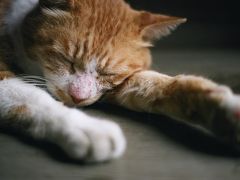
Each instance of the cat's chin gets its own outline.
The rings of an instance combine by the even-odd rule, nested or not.
[[[99,95],[95,96],[95,97],[84,100],[78,103],[74,103],[73,101],[69,101],[65,102],[63,101],[65,105],[72,107],[80,107],[89,106],[93,104],[99,100],[102,96],[103,95]]]
[[[82,107],[91,105],[98,101],[102,96],[104,94],[100,93],[98,94],[93,97],[80,101],[74,101],[74,100],[71,96],[67,94],[63,91],[57,88],[56,87],[57,91],[56,89],[54,92],[52,88],[49,88],[49,92],[51,93],[54,98],[63,103],[67,106],[72,107]]]
[[[88,99],[87,99],[83,101],[82,101],[79,103],[75,105],[79,107],[87,106],[91,105],[98,101],[101,97],[103,95],[98,95],[92,98]]]

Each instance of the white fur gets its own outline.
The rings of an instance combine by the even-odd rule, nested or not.
[[[97,73],[96,69],[97,71],[97,62],[96,58],[91,58],[91,60],[87,65],[86,69],[86,73],[91,74],[96,77],[98,73]]]
[[[225,86],[218,86],[211,94],[211,96],[212,98],[221,99],[221,101],[219,105],[222,111],[226,113],[226,116],[221,118],[227,118],[230,124],[234,126],[236,134],[236,139],[239,144],[240,140],[240,97],[239,95],[235,95],[229,87]]]
[[[84,159],[88,161],[103,161],[119,157],[124,152],[126,144],[121,130],[118,125],[112,122],[100,120],[89,116],[77,110],[66,107],[61,103],[54,100],[48,93],[29,84],[26,84],[18,79],[9,79],[7,80],[0,81],[0,113],[3,118],[8,116],[8,113],[12,108],[23,105],[27,107],[28,111],[24,119],[31,121],[31,125],[28,130],[34,137],[47,139],[59,145],[73,158]]]
[[[235,115],[238,114],[236,113],[240,114],[240,96],[235,95],[231,94],[228,94],[225,98],[221,105],[227,111],[227,115],[228,119],[232,121],[234,123],[236,130],[237,134],[236,135],[237,141],[240,142],[240,117]]]

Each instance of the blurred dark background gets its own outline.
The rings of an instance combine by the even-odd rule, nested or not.
[[[170,36],[161,40],[161,41],[157,43],[157,47],[166,48],[191,48],[195,49],[199,48],[210,49],[208,48],[215,49],[223,48],[226,49],[240,49],[240,38],[239,34],[240,30],[240,25],[239,6],[237,0],[203,0],[199,1],[189,0],[126,0],[133,7],[140,10],[147,10],[152,12],[184,17],[188,18],[188,22],[180,27]]]

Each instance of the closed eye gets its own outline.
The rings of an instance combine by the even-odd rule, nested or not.
[[[66,56],[61,55],[63,56],[58,56],[58,60],[62,63],[69,68],[70,73],[74,73],[75,71],[75,66],[74,62],[70,59],[65,57]]]
[[[60,60],[65,62],[69,64],[73,64],[74,63],[72,59],[67,57],[62,54],[58,54],[58,56]]]
[[[50,59],[56,61],[56,60],[61,62],[65,64],[73,64],[74,63],[73,59],[66,56],[62,53],[52,52],[48,55],[49,60]]]

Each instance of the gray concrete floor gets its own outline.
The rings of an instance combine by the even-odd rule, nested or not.
[[[30,138],[5,130],[0,130],[0,180],[13,180],[17,179],[30,180],[46,179],[61,180],[69,179],[88,180],[240,180],[240,152],[229,146],[225,145],[212,137],[209,136],[203,132],[165,117],[141,113],[136,113],[120,108],[103,104],[84,109],[87,113],[106,118],[119,123],[125,132],[128,142],[128,149],[124,157],[118,160],[107,163],[96,165],[84,165],[67,159],[59,149],[53,145],[45,142],[38,142],[34,141]],[[202,75],[213,78],[220,82],[230,84],[236,91],[240,92],[240,52],[234,51],[207,50],[203,51],[185,50],[158,51],[154,49],[154,69],[173,75],[180,73]]]

